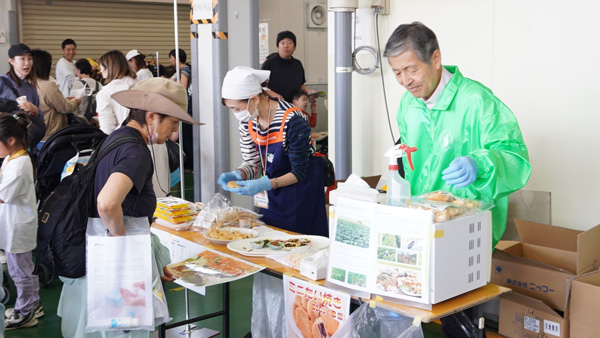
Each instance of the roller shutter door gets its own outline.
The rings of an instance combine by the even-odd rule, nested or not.
[[[23,42],[32,48],[40,48],[52,53],[54,65],[62,55],[60,48],[61,42],[66,38],[71,38],[77,42],[77,54],[75,59],[89,57],[98,60],[101,55],[111,49],[118,49],[125,54],[133,48],[149,56],[158,51],[161,64],[168,65],[168,52],[175,48],[173,8],[173,4],[129,2],[72,1],[22,0],[22,20]],[[178,4],[178,25],[179,45],[187,54],[190,65],[190,5]]]

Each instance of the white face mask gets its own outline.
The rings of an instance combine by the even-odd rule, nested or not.
[[[151,127],[147,126],[148,132],[148,137],[150,144],[157,144],[158,140],[158,118],[156,118],[155,120],[154,118],[153,128],[153,132],[150,132],[150,128]]]
[[[257,106],[255,109],[252,115],[251,113],[250,115],[249,108],[250,99],[249,99],[247,107],[247,109],[243,111],[233,113],[234,115],[239,121],[244,122],[248,122],[255,119],[258,115],[259,112]]]

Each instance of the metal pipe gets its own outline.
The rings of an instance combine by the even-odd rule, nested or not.
[[[228,40],[226,36],[228,34],[227,7],[227,0],[220,0],[218,3],[218,21],[212,24],[212,28],[213,36],[217,37],[212,40],[213,77],[212,79],[213,97],[214,147],[214,176],[204,178],[209,181],[207,186],[214,185],[214,189],[210,192],[210,196],[203,196],[203,200],[208,201],[215,193],[219,191],[219,187],[215,183],[219,175],[224,172],[230,171],[229,149],[230,145],[229,138],[229,115],[228,108],[221,103],[221,91],[223,80],[228,69]]]
[[[181,83],[180,80],[180,70],[178,32],[178,23],[177,0],[173,0],[174,18],[174,32],[176,68],[176,77],[177,83]],[[185,200],[185,184],[184,174],[183,140],[183,126],[182,122],[179,122],[179,146],[180,168],[180,180],[181,198]]]
[[[159,57],[159,53],[157,50],[155,53],[156,75],[158,77],[160,77],[160,70],[159,65],[160,67]]]
[[[351,40],[352,18],[352,12],[346,11],[337,11],[334,13],[335,23],[335,60],[334,64],[335,68],[335,170],[337,179],[345,179],[351,174],[352,170],[352,49]]]

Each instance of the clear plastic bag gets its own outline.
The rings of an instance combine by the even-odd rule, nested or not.
[[[449,192],[438,190],[429,193],[414,197],[406,207],[417,209],[429,210],[433,211],[434,217],[434,222],[439,223],[448,221],[458,216],[465,214],[480,214],[490,209],[494,206],[493,203],[485,201],[457,197]]]
[[[251,331],[252,337],[273,338],[287,337],[287,327],[285,313],[285,303],[283,289],[283,284],[281,278],[270,276],[264,273],[258,273],[253,275],[253,306],[251,320]]]
[[[424,338],[422,327],[413,325],[413,318],[408,317],[377,307],[370,307],[368,303],[364,303],[359,306],[341,326],[331,338],[378,338],[382,337],[399,338]]]
[[[439,190],[418,196],[415,198],[431,201],[445,202],[450,203],[456,206],[462,207],[466,209],[468,214],[480,214],[494,207],[493,203],[489,201],[457,197],[452,193],[440,190]]]

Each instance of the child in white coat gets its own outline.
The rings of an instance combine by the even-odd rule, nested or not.
[[[32,259],[32,250],[36,247],[37,229],[37,216],[33,165],[27,150],[27,131],[28,119],[26,115],[20,114],[0,114],[0,158],[4,158],[0,171],[0,248],[6,251],[8,271],[17,289],[17,297],[14,308],[6,309],[5,330],[11,330],[34,326],[38,323],[37,318],[44,315],[39,296],[39,284],[37,276],[33,275],[34,265]]]

